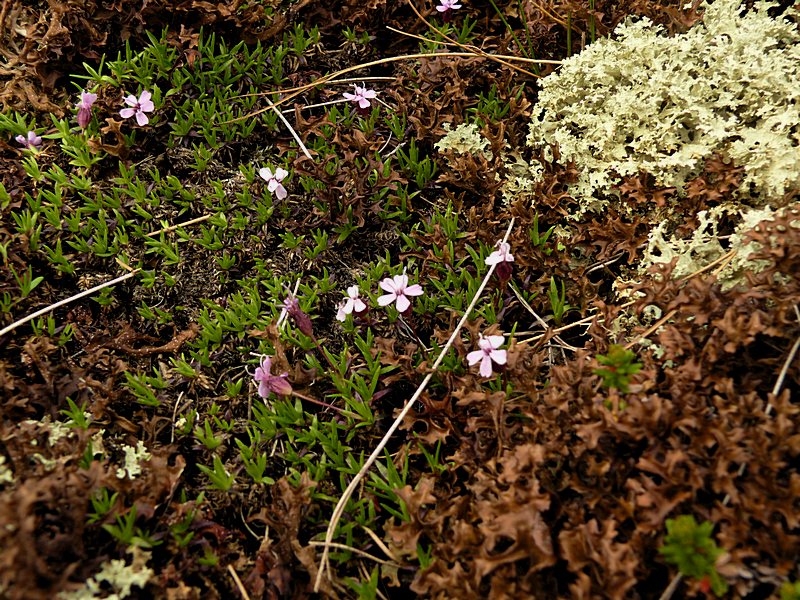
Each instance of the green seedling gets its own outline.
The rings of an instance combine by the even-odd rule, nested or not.
[[[29,264],[27,268],[21,275],[17,273],[16,269],[14,269],[13,265],[9,264],[9,267],[16,281],[21,293],[22,298],[26,297],[44,280],[44,276],[33,277],[32,267]]]
[[[202,428],[196,428],[194,434],[197,440],[203,444],[208,450],[213,451],[223,443],[223,439],[215,436],[210,423],[209,420],[205,420]]]
[[[553,318],[557,325],[561,325],[565,314],[574,308],[566,303],[565,285],[563,281],[561,283],[561,290],[559,291],[554,277],[551,277],[548,293],[548,297],[550,301]]]
[[[219,490],[226,492],[230,490],[235,480],[235,475],[228,472],[225,468],[221,460],[218,456],[215,456],[213,462],[213,469],[210,468],[203,465],[198,465],[198,467],[202,472],[208,476],[213,487]]]
[[[110,495],[108,488],[103,487],[99,489],[89,498],[94,512],[89,513],[88,523],[91,524],[97,523],[103,520],[110,514],[114,507],[119,495],[118,491]]]
[[[613,344],[609,348],[608,355],[597,355],[597,361],[604,367],[595,369],[594,368],[593,373],[602,377],[602,384],[604,388],[614,388],[619,389],[621,393],[627,393],[629,390],[630,379],[643,367],[640,363],[634,362],[636,357],[634,353],[617,344]]]
[[[398,146],[397,153],[398,163],[402,169],[408,172],[413,176],[418,188],[422,189],[428,183],[432,180],[437,171],[437,166],[435,161],[431,157],[420,158],[420,152],[413,138],[408,146],[408,151]]]
[[[117,515],[114,524],[103,524],[102,528],[106,531],[119,542],[126,545],[132,545],[144,548],[153,548],[162,542],[154,540],[148,532],[135,525],[136,519],[136,507],[134,506],[123,515]]]
[[[682,515],[674,519],[667,519],[666,523],[667,531],[663,546],[658,550],[669,564],[675,565],[683,576],[699,579],[703,588],[708,592],[709,588],[717,596],[723,596],[729,587],[716,570],[716,560],[725,552],[715,544],[712,538],[713,524],[707,521],[701,524],[697,524],[693,515]]]
[[[155,367],[153,370],[155,375],[151,377],[144,374],[133,374],[129,372],[125,372],[126,382],[124,385],[135,397],[140,404],[147,406],[158,407],[161,403],[152,388],[159,390],[166,390],[167,384],[158,370]]]
[[[555,225],[552,226],[544,233],[540,235],[539,228],[538,214],[534,215],[534,219],[532,227],[529,231],[529,238],[534,247],[538,248],[546,255],[550,255],[552,252],[552,248],[544,248],[555,229]]]
[[[70,419],[66,423],[68,427],[84,430],[88,429],[90,423],[91,417],[86,414],[87,403],[84,402],[79,408],[71,398],[67,397],[68,409],[64,409],[59,412]]]

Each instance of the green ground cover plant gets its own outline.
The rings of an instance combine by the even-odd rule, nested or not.
[[[796,176],[798,9],[785,3],[559,0],[396,2],[114,2],[90,2],[81,4],[7,3],[0,12],[0,470],[0,597],[13,598],[459,598],[796,597],[800,575],[798,349],[800,345],[800,183]]]

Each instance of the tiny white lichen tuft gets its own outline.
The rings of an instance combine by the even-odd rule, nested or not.
[[[130,551],[133,556],[132,563],[128,566],[124,560],[112,560],[103,564],[100,571],[85,582],[83,587],[77,590],[69,592],[62,592],[58,594],[59,600],[93,600],[97,598],[111,598],[121,600],[130,596],[132,586],[144,589],[148,582],[154,575],[154,571],[146,566],[150,554],[134,546]],[[103,583],[107,584],[113,589],[113,593],[109,594],[101,588]]]
[[[3,455],[0,455],[0,485],[12,483],[14,482],[14,475],[10,468],[5,463],[7,458]]]
[[[145,449],[143,441],[139,440],[136,447],[128,446],[124,447],[125,457],[125,464],[123,468],[118,468],[116,474],[118,478],[123,479],[126,475],[132,480],[142,472],[141,462],[149,460],[151,457],[150,453]]]

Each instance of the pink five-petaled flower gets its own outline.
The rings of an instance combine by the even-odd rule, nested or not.
[[[507,242],[502,242],[497,250],[493,251],[486,260],[486,266],[496,265],[497,273],[500,280],[504,283],[510,279],[513,268],[511,264],[514,260],[513,256],[510,252],[510,246]]]
[[[123,108],[120,112],[120,116],[124,118],[129,118],[135,115],[139,126],[144,126],[150,121],[145,113],[153,111],[155,107],[151,99],[151,93],[144,89],[138,99],[132,94],[124,98],[124,101],[130,108]]]
[[[359,296],[359,287],[355,285],[347,288],[347,292],[348,298],[339,304],[336,319],[344,323],[348,314],[356,313],[356,314],[364,312],[367,308],[367,306]]]
[[[504,337],[501,335],[496,335],[484,336],[480,333],[478,344],[480,349],[467,354],[467,360],[470,366],[480,362],[480,375],[484,377],[490,377],[493,371],[492,366],[493,362],[499,365],[505,365],[507,360],[507,351],[498,349],[504,343]]]
[[[418,296],[423,294],[423,288],[418,284],[408,285],[409,280],[404,270],[403,274],[385,278],[379,284],[382,289],[389,293],[381,296],[377,299],[379,306],[386,306],[396,301],[396,308],[401,313],[405,313],[410,307],[410,301],[408,296]]]
[[[457,3],[459,0],[440,0],[440,5],[436,6],[436,10],[441,13],[445,13],[451,10],[459,9],[463,6]]]
[[[359,85],[354,84],[354,95],[346,92],[343,95],[346,99],[358,104],[360,109],[366,109],[372,104],[368,101],[377,97],[377,92],[373,90],[358,86]]]
[[[80,102],[76,103],[76,108],[78,108],[77,119],[79,125],[83,130],[87,127],[91,119],[91,113],[92,107],[97,98],[97,94],[81,91],[80,98]]]
[[[275,194],[280,201],[287,197],[287,192],[281,181],[288,175],[288,171],[282,168],[278,167],[273,174],[270,168],[264,167],[259,170],[259,176],[268,183],[267,188],[270,192]]]
[[[27,136],[19,135],[15,136],[15,140],[22,145],[25,149],[32,150],[36,151],[41,146],[42,142],[42,138],[33,131],[28,131]]]
[[[258,392],[261,397],[266,399],[271,392],[284,396],[289,396],[292,392],[292,388],[287,379],[289,374],[287,372],[277,376],[271,374],[271,358],[265,355],[261,357],[260,366],[256,368],[254,375],[255,382],[258,382]]]

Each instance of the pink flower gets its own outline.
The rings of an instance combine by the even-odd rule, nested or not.
[[[150,121],[145,113],[154,111],[154,105],[151,99],[151,94],[148,90],[143,90],[138,100],[134,95],[130,95],[124,98],[124,102],[131,108],[124,108],[120,111],[120,115],[124,118],[129,118],[135,115],[139,126],[144,126]]]
[[[380,306],[386,306],[396,301],[396,308],[401,313],[405,313],[410,307],[410,301],[408,296],[418,296],[424,293],[422,287],[418,284],[408,285],[409,281],[404,269],[403,274],[382,280],[379,285],[388,294],[380,296],[377,301]]]
[[[366,87],[360,87],[354,84],[354,94],[344,93],[343,95],[346,99],[358,104],[361,110],[368,108],[371,104],[368,100],[376,98],[377,94],[374,90],[367,89]]]
[[[22,145],[25,149],[32,150],[36,151],[41,146],[42,142],[42,138],[33,131],[28,131],[27,137],[18,134],[15,138],[16,141]]]
[[[285,188],[281,183],[284,178],[288,175],[288,171],[282,168],[278,167],[273,175],[273,173],[270,168],[265,167],[260,169],[259,172],[260,177],[268,183],[267,188],[270,192],[275,194],[280,201],[287,197],[287,192]]]
[[[97,99],[97,94],[82,91],[80,102],[76,104],[76,108],[78,108],[77,120],[80,127],[84,129],[87,127],[91,119],[91,112],[92,106]]]
[[[458,9],[462,7],[462,5],[457,3],[458,0],[440,0],[440,5],[435,7],[438,12],[445,13],[448,11]]]
[[[510,246],[507,242],[502,242],[499,247],[499,249],[492,252],[486,260],[486,265],[489,266],[505,262],[514,262],[514,258],[510,252]]]
[[[498,265],[496,267],[498,276],[502,284],[508,281],[512,275],[514,258],[510,251],[510,246],[507,242],[502,242],[497,250],[493,251],[486,260],[486,266]]]
[[[265,355],[261,357],[260,366],[256,368],[254,376],[255,381],[259,383],[258,392],[261,397],[266,399],[271,392],[284,396],[289,396],[292,392],[292,388],[287,379],[289,374],[287,372],[277,376],[271,374],[271,358]]]
[[[480,349],[467,354],[467,360],[470,366],[480,362],[480,375],[483,377],[490,377],[493,371],[492,366],[493,362],[499,365],[505,365],[507,360],[507,351],[498,349],[504,342],[504,336],[500,335],[484,336],[480,333],[478,344]]]
[[[336,317],[338,321],[345,322],[347,314],[360,313],[366,310],[367,306],[359,296],[359,287],[354,285],[347,288],[347,292],[348,298],[339,305]]]

